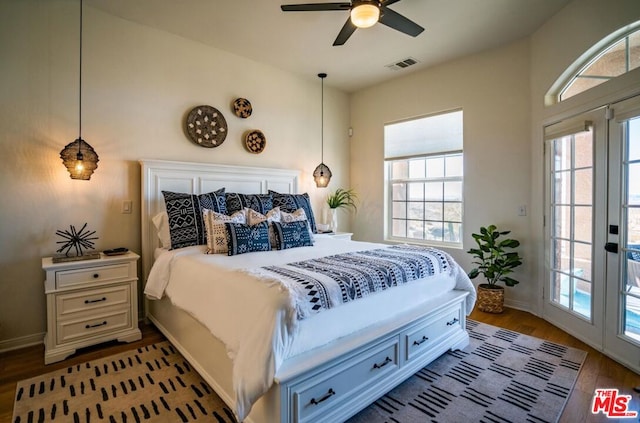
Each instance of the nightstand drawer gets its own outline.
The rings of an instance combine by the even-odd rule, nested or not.
[[[56,272],[56,288],[60,288],[100,282],[119,280],[124,280],[131,277],[129,274],[130,267],[128,263],[121,263],[112,265],[102,266],[98,266],[82,269],[62,271]]]
[[[130,284],[126,284],[113,286],[90,290],[78,291],[62,294],[56,296],[56,315],[58,319],[68,318],[78,313],[87,312],[95,313],[104,308],[121,305],[127,307],[130,303]]]
[[[131,318],[129,309],[116,310],[110,313],[105,313],[98,316],[94,316],[80,320],[66,320],[57,322],[57,342],[61,343],[73,341],[106,333],[126,329],[131,327]]]

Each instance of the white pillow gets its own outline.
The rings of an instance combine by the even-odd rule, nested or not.
[[[246,224],[246,214],[244,210],[236,212],[230,216],[207,209],[203,209],[203,218],[206,230],[207,246],[207,254],[228,254],[227,239],[227,232],[225,227],[225,223],[228,222]]]
[[[156,229],[156,232],[159,239],[162,247],[167,249],[171,249],[171,240],[168,219],[168,215],[166,211],[157,214],[151,219]]]

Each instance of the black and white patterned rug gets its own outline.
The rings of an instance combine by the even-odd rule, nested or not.
[[[574,385],[586,354],[582,351],[467,319],[471,342],[463,351],[448,352],[352,418],[348,423],[477,422],[557,422]],[[157,344],[39,376],[17,384],[12,423],[34,422],[187,422],[194,421],[233,422],[232,412],[207,385],[169,342]]]

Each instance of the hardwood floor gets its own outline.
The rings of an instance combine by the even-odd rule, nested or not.
[[[495,315],[475,310],[469,317],[475,320],[580,349],[585,350],[588,354],[575,387],[559,422],[570,423],[615,422],[601,414],[593,416],[590,411],[592,399],[596,388],[618,388],[622,394],[632,395],[632,401],[629,409],[640,412],[640,394],[634,392],[633,387],[640,386],[640,376],[629,370],[573,337],[545,321],[526,312],[506,308],[504,313]],[[126,344],[114,342],[83,349],[65,361],[45,366],[43,361],[44,347],[40,345],[0,354],[0,423],[11,422],[16,383],[21,380],[25,379],[87,361],[92,360],[161,341],[166,338],[152,325],[141,325],[142,340]],[[640,418],[618,420],[629,422],[639,422]]]

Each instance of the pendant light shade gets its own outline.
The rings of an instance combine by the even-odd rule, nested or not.
[[[315,169],[313,174],[315,183],[318,188],[322,188],[327,187],[330,181],[332,175],[331,171],[328,166],[325,165],[323,161],[323,124],[324,100],[323,95],[324,93],[323,82],[327,75],[326,73],[319,73],[318,76],[321,80],[321,91],[322,89],[321,99],[321,162]]]
[[[64,149],[60,152],[60,156],[72,179],[89,180],[95,169],[97,168],[98,156],[94,149],[85,141],[81,138],[82,118],[82,55],[83,15],[83,5],[82,0],[80,0],[80,34],[79,38],[80,42],[79,57],[79,135],[76,140],[66,145]]]
[[[92,174],[97,167],[98,156],[94,149],[90,145],[80,138],[66,145],[64,149],[60,153],[63,163],[69,172],[72,179],[89,180]]]
[[[327,187],[328,184],[332,175],[331,171],[323,162],[316,167],[313,174],[315,183],[317,187],[322,188]]]

